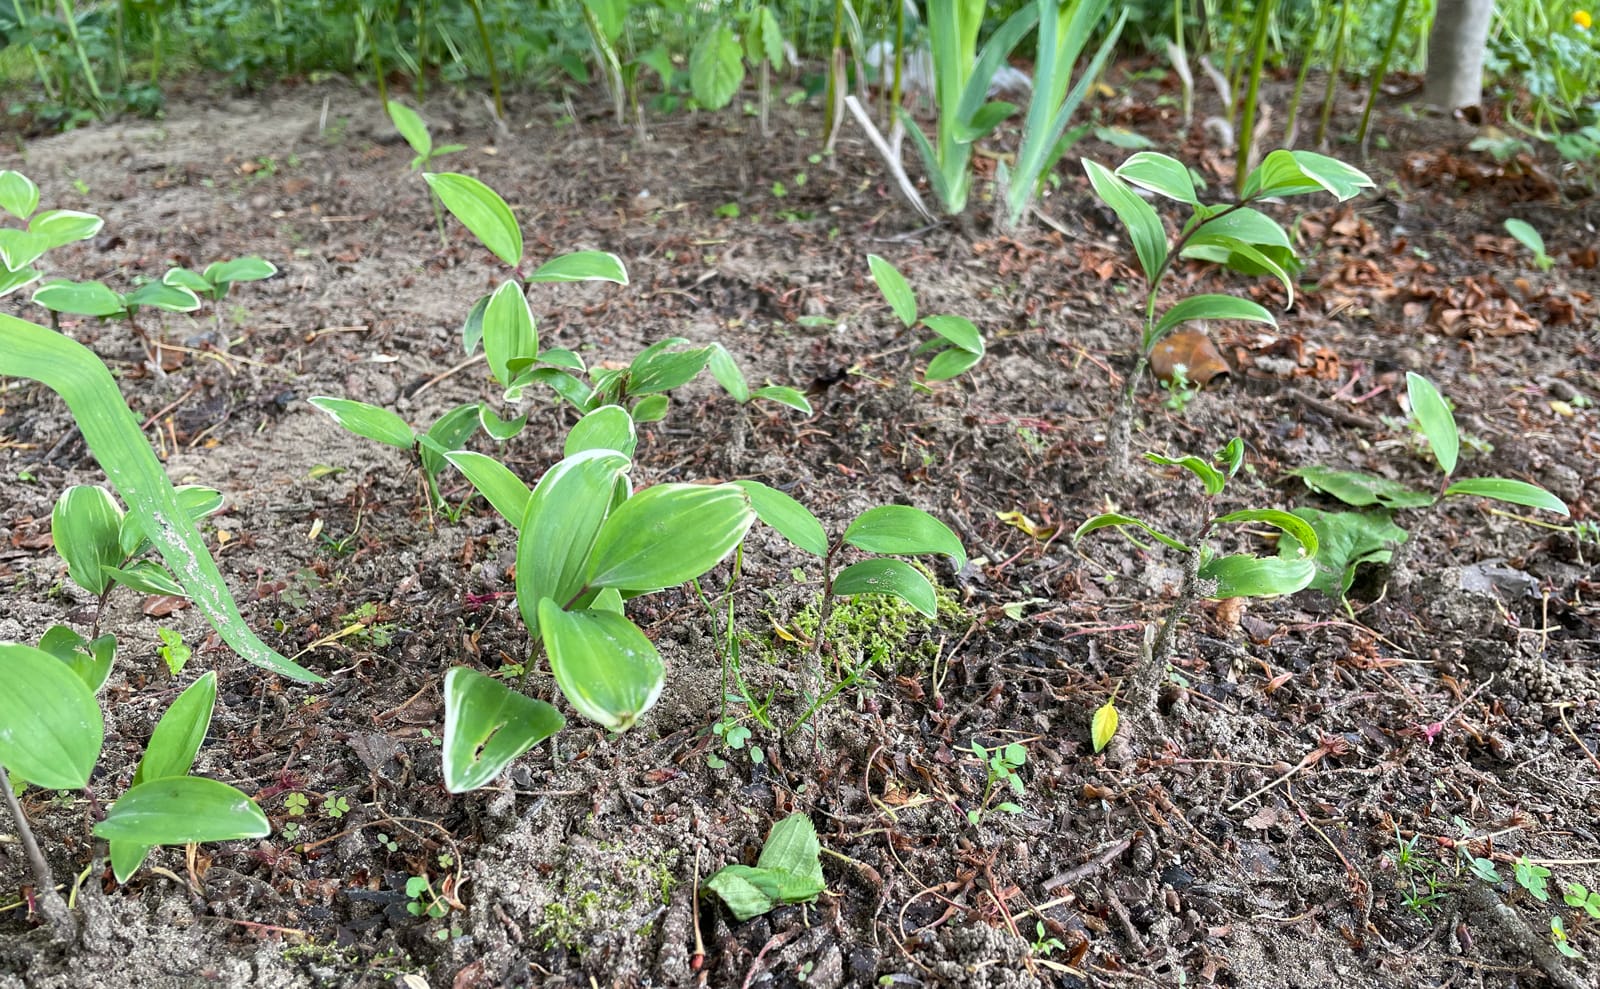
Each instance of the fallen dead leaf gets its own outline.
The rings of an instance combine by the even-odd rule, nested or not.
[[[1172,383],[1178,367],[1183,368],[1183,374],[1190,383],[1202,388],[1215,379],[1229,375],[1230,371],[1225,359],[1204,331],[1196,329],[1182,329],[1168,335],[1157,344],[1150,357],[1150,365],[1153,372],[1164,383]]]

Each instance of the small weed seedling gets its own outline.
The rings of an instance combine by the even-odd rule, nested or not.
[[[1135,393],[1158,342],[1183,324],[1198,320],[1243,320],[1276,325],[1274,317],[1259,303],[1227,295],[1207,294],[1185,297],[1158,314],[1163,283],[1180,259],[1207,261],[1247,275],[1271,274],[1284,288],[1289,306],[1294,302],[1293,279],[1301,267],[1287,234],[1278,223],[1250,205],[1263,200],[1324,191],[1344,202],[1374,184],[1365,174],[1334,159],[1310,152],[1275,150],[1245,178],[1239,202],[1227,205],[1202,203],[1188,168],[1170,156],[1148,151],[1135,153],[1113,172],[1088,158],[1082,161],[1095,194],[1115,212],[1127,230],[1146,283],[1144,322],[1133,372],[1129,375],[1108,430],[1108,453],[1113,469],[1124,470],[1128,464]],[[1171,244],[1158,212],[1134,187],[1186,205],[1192,212]]]
[[[1064,950],[1066,946],[1062,941],[1055,937],[1049,935],[1043,921],[1037,921],[1035,927],[1036,936],[1031,946],[1032,953],[1037,956],[1047,958],[1057,951]]]
[[[803,813],[795,813],[774,825],[755,866],[736,864],[725,866],[708,878],[703,886],[703,893],[719,897],[740,922],[768,912],[780,904],[812,902],[826,887],[820,864],[820,844],[813,823]]]
[[[1296,509],[1293,514],[1311,526],[1325,550],[1317,555],[1316,570],[1310,585],[1341,601],[1352,586],[1359,563],[1388,563],[1394,547],[1408,539],[1408,532],[1391,521],[1394,511],[1430,507],[1451,496],[1480,497],[1568,516],[1566,503],[1541,487],[1517,480],[1497,477],[1470,478],[1449,482],[1460,457],[1461,440],[1451,407],[1431,382],[1416,373],[1407,373],[1407,391],[1415,425],[1443,476],[1440,491],[1429,493],[1386,478],[1361,472],[1312,466],[1289,470],[1312,490],[1329,495],[1361,511],[1328,512],[1312,508]],[[1292,532],[1278,544],[1285,558],[1298,554],[1300,546]]]
[[[908,328],[920,325],[935,333],[937,337],[917,347],[916,354],[933,353],[924,374],[925,382],[935,382],[955,378],[973,367],[984,355],[985,347],[982,335],[971,321],[963,317],[951,315],[932,315],[919,317],[916,298],[907,280],[893,265],[878,255],[868,255],[868,263],[873,280],[899,320]]]
[[[1008,814],[1023,814],[1021,806],[1009,800],[993,801],[1007,789],[1020,800],[1025,794],[1025,784],[1018,772],[1026,762],[1026,749],[1021,743],[1012,743],[987,749],[974,740],[971,744],[971,751],[985,767],[987,776],[984,794],[978,806],[967,811],[966,816],[969,824],[976,828],[989,812],[996,811]]]
[[[1146,459],[1154,464],[1181,468],[1196,477],[1204,487],[1201,521],[1186,542],[1168,534],[1143,519],[1117,513],[1103,513],[1084,522],[1074,534],[1074,542],[1099,529],[1115,528],[1142,550],[1151,548],[1134,534],[1141,533],[1184,556],[1183,579],[1179,594],[1154,637],[1146,637],[1146,648],[1123,690],[1134,718],[1144,719],[1153,712],[1157,693],[1174,650],[1176,626],[1197,598],[1219,599],[1290,594],[1307,586],[1314,577],[1319,541],[1311,525],[1291,513],[1274,509],[1246,509],[1217,514],[1214,507],[1227,484],[1243,466],[1244,443],[1237,437],[1208,461],[1198,456],[1168,457],[1147,452]],[[1277,558],[1259,557],[1248,553],[1218,556],[1207,542],[1218,524],[1264,523],[1298,540],[1297,552]],[[1100,730],[1097,724],[1095,743],[1101,745]]]
[[[1420,836],[1414,835],[1408,839],[1402,837],[1396,825],[1395,834],[1396,847],[1385,854],[1385,862],[1394,869],[1398,881],[1406,883],[1402,893],[1404,906],[1421,916],[1426,916],[1429,911],[1436,909],[1445,898],[1446,894],[1434,863],[1417,852],[1417,844]]]
[[[436,147],[426,124],[416,112],[403,104],[391,100],[385,106],[393,124],[415,153],[409,167],[413,173],[425,173],[436,158],[466,150],[465,145],[451,144]],[[437,194],[430,188],[430,201],[442,246],[447,241],[442,202]]]
[[[1540,271],[1549,271],[1555,264],[1554,259],[1547,254],[1543,239],[1537,229],[1525,221],[1518,218],[1509,218],[1504,221],[1504,227],[1508,233],[1528,250]]]

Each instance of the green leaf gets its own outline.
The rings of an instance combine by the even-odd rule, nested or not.
[[[388,114],[396,129],[416,154],[423,159],[429,157],[432,150],[432,138],[424,121],[414,110],[396,101],[390,100],[385,104]]]
[[[1097,196],[1118,215],[1128,232],[1141,267],[1148,280],[1153,282],[1162,268],[1167,256],[1166,233],[1159,216],[1153,207],[1136,193],[1122,180],[1098,163],[1085,157],[1083,165]]]
[[[1073,541],[1077,542],[1085,535],[1103,528],[1114,527],[1133,526],[1142,530],[1166,546],[1183,553],[1190,552],[1189,547],[1162,532],[1143,520],[1130,516],[1114,513],[1103,513],[1087,520],[1073,534]]]
[[[1307,558],[1315,557],[1319,550],[1319,540],[1312,526],[1300,518],[1290,513],[1273,509],[1249,509],[1230,513],[1217,517],[1216,522],[1224,523],[1260,522],[1274,526],[1294,539],[1304,551],[1303,555]]]
[[[796,389],[785,386],[773,386],[769,385],[755,390],[751,392],[751,397],[769,400],[796,410],[807,416],[811,415],[813,410],[811,405],[803,393]]]
[[[274,264],[258,256],[245,256],[225,261],[217,262],[207,266],[202,276],[218,289],[218,297],[226,293],[228,287],[235,283],[265,280],[276,275],[279,271]]]
[[[114,876],[118,883],[126,883],[143,863],[153,846],[114,840],[108,843],[108,850]]]
[[[103,734],[101,711],[92,691],[72,669],[48,653],[26,645],[0,644],[0,765],[34,785],[49,789],[79,789],[86,786],[100,751]]]
[[[743,922],[770,911],[778,904],[774,895],[783,877],[766,870],[736,864],[724,867],[706,879],[704,885],[705,890],[718,896],[738,921]]]
[[[146,307],[180,313],[194,312],[200,308],[201,302],[198,296],[189,288],[152,281],[146,283],[122,299],[125,308]]]
[[[615,485],[630,465],[626,457],[614,451],[590,450],[564,458],[545,473],[530,495],[518,538],[516,584],[518,606],[531,636],[540,634],[538,602],[547,597],[564,606],[572,603],[583,589],[594,543],[611,505]]]
[[[436,479],[445,467],[445,454],[459,450],[479,426],[479,403],[468,403],[456,407],[440,416],[419,440],[418,448],[423,468],[430,479]]]
[[[1485,497],[1512,504],[1548,510],[1564,517],[1569,515],[1568,506],[1559,498],[1541,487],[1517,480],[1490,477],[1459,480],[1444,491],[1445,496],[1457,495]]]
[[[1101,752],[1108,745],[1116,733],[1119,722],[1119,714],[1113,699],[1096,710],[1091,723],[1091,739],[1095,753]]]
[[[1353,584],[1358,566],[1365,564],[1382,564],[1390,561],[1393,548],[1407,541],[1408,532],[1392,523],[1387,511],[1351,512],[1329,512],[1303,507],[1294,510],[1293,514],[1310,525],[1318,537],[1318,549],[1315,555],[1316,573],[1310,585],[1335,600],[1343,599]],[[1301,543],[1287,532],[1278,545],[1279,556],[1286,559],[1301,559]]]
[[[479,424],[492,439],[501,442],[507,441],[519,434],[526,424],[528,418],[527,414],[512,419],[502,418],[486,405],[480,405],[477,409],[477,417]]]
[[[1542,270],[1547,270],[1553,265],[1553,261],[1547,253],[1544,241],[1538,230],[1524,220],[1514,217],[1504,220],[1504,226],[1508,233],[1534,255],[1536,265]]]
[[[709,363],[713,376],[723,388],[736,402],[743,404],[749,401],[751,396],[747,381],[729,351],[721,343],[713,343],[710,347]]]
[[[1192,455],[1179,458],[1171,458],[1153,453],[1145,453],[1145,459],[1158,465],[1179,466],[1189,471],[1201,480],[1208,496],[1216,496],[1224,489],[1227,479],[1225,475],[1203,459]]]
[[[701,36],[691,52],[689,64],[691,91],[695,101],[708,110],[715,110],[727,106],[743,82],[744,68],[739,44],[731,28],[726,23],[719,23]]]
[[[133,787],[150,780],[187,775],[209,728],[217,691],[217,672],[209,671],[181,693],[168,709],[156,726],[132,781]]]
[[[476,300],[463,323],[461,333],[464,352],[467,356],[471,356],[480,344],[483,336],[483,320],[492,294],[486,294]]]
[[[113,666],[116,647],[116,636],[109,634],[102,635],[90,642],[65,625],[53,625],[41,637],[37,647],[64,663],[80,677],[91,692],[97,694],[107,681]]]
[[[502,517],[518,528],[523,524],[531,492],[519,477],[494,458],[471,451],[460,450],[445,454],[445,459],[463,473],[478,491]]]
[[[659,484],[642,491],[626,501],[604,522],[594,546],[588,584],[593,587],[614,587],[623,591],[652,591],[677,585],[702,575],[730,555],[756,519],[749,497],[736,485]]]
[[[1331,193],[1341,202],[1354,197],[1364,189],[1376,187],[1373,181],[1364,173],[1331,157],[1307,151],[1274,150],[1246,177],[1241,198],[1278,197],[1324,191]]]
[[[1291,594],[1308,586],[1315,577],[1316,567],[1313,559],[1262,558],[1241,554],[1215,558],[1202,566],[1198,572],[1201,579],[1217,582],[1215,590],[1207,596],[1216,599],[1239,597],[1261,597]]]
[[[451,213],[494,254],[509,266],[516,267],[522,261],[523,237],[511,208],[495,191],[477,179],[458,173],[424,173],[423,177]]]
[[[666,395],[656,394],[643,398],[633,406],[630,414],[636,423],[647,423],[659,421],[665,416],[670,404]]]
[[[36,269],[25,267],[14,270],[7,269],[0,263],[0,297],[3,297],[38,280],[42,276]]]
[[[745,491],[758,518],[799,549],[819,557],[827,556],[828,540],[823,526],[807,508],[788,494],[755,480],[739,480],[732,483]]]
[[[182,844],[265,837],[271,830],[268,820],[254,801],[236,788],[218,781],[201,777],[179,776],[146,781],[131,788],[114,803],[105,819],[93,828],[94,835],[106,839],[146,845]]]
[[[66,489],[54,504],[51,520],[51,533],[57,551],[67,563],[69,575],[74,582],[94,595],[102,595],[110,582],[104,568],[114,567],[124,560],[120,540],[123,512],[108,491],[97,486],[75,485]]]
[[[139,560],[122,567],[105,566],[101,569],[107,576],[140,593],[181,597],[185,596],[182,586],[159,564],[151,560]]]
[[[13,170],[0,170],[0,208],[8,212],[19,220],[26,220],[37,208],[39,201],[39,188],[26,175]]]
[[[1158,321],[1149,337],[1144,342],[1145,349],[1149,350],[1163,337],[1182,323],[1195,320],[1238,320],[1277,325],[1274,316],[1262,306],[1252,301],[1221,294],[1203,294],[1182,299],[1169,308]]]
[[[924,318],[923,324],[959,349],[977,355],[982,355],[985,350],[983,338],[974,324],[964,317],[949,315],[937,315]]]
[[[1136,186],[1188,205],[1198,206],[1200,202],[1189,170],[1183,163],[1167,155],[1149,151],[1140,151],[1127,159],[1113,174]]]
[[[869,509],[856,518],[843,535],[844,542],[870,553],[892,555],[942,554],[949,557],[958,571],[966,565],[966,555],[960,541],[946,525],[924,511],[909,506],[891,505]]]
[[[982,354],[959,349],[952,347],[942,351],[930,361],[924,375],[925,381],[934,382],[952,379],[967,371],[982,359]]]
[[[587,414],[575,424],[569,432],[564,445],[564,456],[569,456],[587,450],[613,450],[631,458],[636,448],[637,438],[634,420],[625,409],[615,405],[605,405]]]
[[[444,682],[445,716],[442,746],[443,775],[447,791],[457,794],[473,791],[492,782],[509,764],[533,746],[563,728],[566,719],[552,705],[512,690],[501,682],[469,668],[457,666],[448,671]]]
[[[636,357],[631,366],[631,376],[626,390],[629,395],[638,396],[662,393],[686,384],[705,368],[711,357],[711,348],[704,347],[681,351],[660,351]]]
[[[343,428],[355,435],[409,451],[416,443],[416,438],[410,426],[401,418],[389,410],[358,401],[331,397],[313,397],[308,400],[311,405],[331,416]]]
[[[911,327],[917,320],[917,306],[914,294],[908,282],[895,266],[878,255],[868,254],[868,262],[871,276],[894,313],[906,327]]]
[[[553,674],[562,691],[579,714],[609,730],[619,732],[627,730],[657,701],[664,684],[664,666],[651,640],[623,615],[607,610],[563,611],[557,603],[547,598],[539,602],[539,619]]]
[[[899,598],[929,618],[937,617],[937,602],[935,590],[924,575],[904,561],[891,558],[875,558],[850,565],[836,575],[833,585],[834,595],[849,596],[860,594],[885,594]]]
[[[1287,297],[1286,305],[1292,306],[1294,302],[1294,287],[1292,279],[1284,264],[1261,248],[1237,237],[1219,233],[1208,226],[1191,237],[1182,250],[1182,257],[1209,261],[1248,274],[1271,274],[1284,287]]]
[[[1260,248],[1278,248],[1292,253],[1292,244],[1285,230],[1274,220],[1257,210],[1246,207],[1220,211],[1220,207],[1201,207],[1192,223],[1204,220],[1203,236],[1208,237],[1228,237]]]
[[[39,381],[63,397],[89,448],[168,566],[215,630],[247,661],[300,681],[319,682],[321,678],[290,661],[261,642],[244,621],[201,536],[188,516],[162,465],[148,445],[138,418],[127,408],[109,371],[91,351],[66,336],[0,313],[0,374]]]
[[[72,243],[86,240],[98,234],[104,226],[103,219],[94,215],[74,210],[49,210],[35,214],[28,224],[30,239],[41,252]]]
[[[623,285],[629,285],[629,276],[621,259],[614,254],[595,250],[585,250],[566,254],[552,259],[539,267],[527,278],[527,282],[569,282],[602,281]]]
[[[1288,474],[1301,478],[1310,490],[1330,495],[1354,507],[1377,505],[1392,509],[1423,507],[1434,504],[1434,495],[1414,490],[1398,482],[1361,472],[1338,470],[1316,465],[1289,470]]]
[[[1447,477],[1454,471],[1459,455],[1459,436],[1453,414],[1442,396],[1432,383],[1414,372],[1407,372],[1407,392],[1413,415],[1420,430],[1426,439],[1441,469]]]
[[[783,896],[786,902],[793,902],[814,897],[825,889],[825,882],[820,863],[820,845],[814,825],[804,813],[794,813],[775,824],[759,856],[757,867],[784,873],[788,878]]]
[[[500,284],[490,297],[484,312],[481,327],[483,348],[495,381],[507,386],[512,380],[512,376],[507,363],[517,358],[537,359],[538,336],[533,317],[520,284],[513,279]]]
[[[75,282],[64,280],[55,280],[45,284],[34,292],[33,302],[55,312],[106,318],[120,315],[125,312],[125,305],[121,296],[99,281]]]
[[[214,292],[214,287],[209,281],[199,274],[187,268],[179,267],[167,271],[162,278],[162,282],[171,286],[185,288],[198,295],[209,296]]]
[[[751,62],[765,60],[773,69],[782,66],[784,61],[784,41],[779,23],[775,14],[770,6],[762,4],[752,12],[747,30],[748,46]]]

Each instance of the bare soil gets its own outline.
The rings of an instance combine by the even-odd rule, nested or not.
[[[913,503],[949,522],[975,559],[960,573],[934,568],[948,599],[936,624],[877,607],[849,609],[826,669],[860,676],[800,732],[801,633],[817,591],[815,567],[758,526],[733,591],[746,676],[758,697],[773,691],[772,729],[747,720],[764,758],[720,745],[725,568],[706,583],[719,615],[686,590],[653,596],[636,612],[671,668],[665,697],[639,728],[613,739],[576,718],[489,789],[453,798],[440,785],[441,677],[458,663],[493,672],[528,652],[511,598],[512,533],[478,502],[456,523],[428,516],[404,455],[350,438],[304,400],[330,394],[385,405],[416,423],[491,393],[482,364],[461,366],[460,321],[504,270],[455,223],[440,238],[409,155],[370,94],[334,81],[235,100],[196,88],[160,122],[122,122],[38,140],[0,160],[40,182],[46,204],[103,214],[102,236],[51,256],[61,275],[118,284],[249,252],[269,258],[282,274],[235,290],[220,313],[160,320],[161,372],[124,325],[64,322],[114,368],[174,478],[222,488],[230,507],[207,526],[211,544],[250,622],[288,656],[359,620],[367,626],[301,657],[330,680],[316,689],[265,676],[218,645],[195,612],[125,594],[98,621],[121,641],[95,795],[109,801],[126,785],[156,718],[198,668],[221,671],[216,717],[195,769],[253,793],[279,830],[268,840],[158,851],[126,888],[111,881],[86,794],[26,793],[25,808],[86,923],[80,943],[53,946],[19,901],[0,915],[0,986],[811,986],[1592,986],[1597,970],[1548,946],[1552,912],[1510,880],[1519,856],[1548,864],[1556,880],[1599,888],[1600,548],[1468,498],[1400,516],[1413,537],[1390,572],[1366,576],[1348,613],[1317,594],[1200,607],[1185,625],[1158,725],[1094,754],[1088,727],[1177,593],[1177,559],[1109,537],[1070,543],[1071,529],[1109,504],[1181,531],[1201,510],[1189,483],[1151,464],[1114,477],[1103,459],[1105,422],[1136,336],[1138,286],[1120,230],[1071,165],[1029,230],[991,233],[984,203],[967,224],[921,229],[853,129],[823,158],[816,108],[777,109],[772,139],[736,112],[649,119],[647,141],[590,104],[522,96],[498,125],[475,96],[442,96],[424,107],[438,139],[469,145],[443,166],[479,175],[513,202],[535,259],[592,247],[622,256],[631,285],[538,287],[530,294],[544,342],[616,362],[666,335],[727,344],[750,378],[806,388],[816,414],[732,402],[706,379],[675,392],[668,418],[643,430],[638,483],[755,477],[793,492],[836,532],[866,506]],[[1552,162],[1495,160],[1468,147],[1472,132],[1392,107],[1368,163],[1381,191],[1341,207],[1311,198],[1281,209],[1309,260],[1298,301],[1276,327],[1213,327],[1232,374],[1176,413],[1153,386],[1141,390],[1135,449],[1206,453],[1241,435],[1252,467],[1227,493],[1240,506],[1322,505],[1285,470],[1325,462],[1434,485],[1401,410],[1405,370],[1423,371],[1458,403],[1471,471],[1542,483],[1591,521],[1600,495],[1600,348],[1594,292],[1594,201]],[[49,509],[64,485],[102,481],[54,395],[22,381],[0,390],[0,641],[34,641],[49,625],[97,620],[49,543]],[[772,822],[798,809],[819,827],[829,892],[742,924],[693,891],[715,867],[753,860]],[[971,374],[928,391],[916,387],[914,346],[867,279],[867,252],[898,264],[928,311],[966,314],[985,331],[991,351]],[[1140,130],[1224,186],[1233,162],[1146,81],[1097,107],[1104,121]],[[970,743],[1027,745],[1021,813],[967,821],[987,782]],[[528,430],[495,452],[531,480],[557,458],[571,411],[537,403]],[[1513,214],[1536,223],[1559,265],[1541,274],[1500,227]],[[1394,853],[1410,838],[1443,895],[1420,911]],[[1458,817],[1507,881],[1491,888],[1458,868]],[[1280,311],[1282,290],[1194,268],[1182,290],[1248,291]],[[460,904],[442,919],[413,916],[404,887],[422,875]],[[0,842],[0,885],[11,902],[31,881],[17,843]],[[162,625],[199,648],[177,680],[156,654]],[[1594,926],[1562,906],[1575,948],[1600,953]],[[1127,152],[1090,140],[1078,152],[1111,162]],[[20,293],[0,306],[41,319]],[[546,675],[530,689],[561,703]]]

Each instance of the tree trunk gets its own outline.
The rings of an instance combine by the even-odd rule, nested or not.
[[[1428,44],[1428,60],[1424,98],[1427,103],[1451,111],[1464,107],[1477,107],[1481,101],[1483,57],[1495,0],[1437,0],[1435,17]]]

